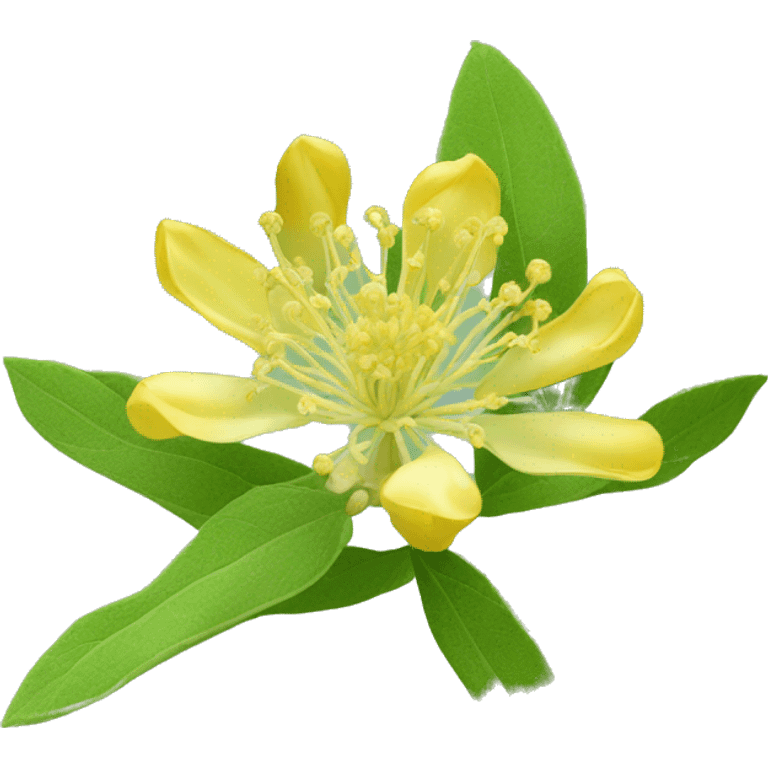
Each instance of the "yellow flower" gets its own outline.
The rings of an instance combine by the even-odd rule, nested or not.
[[[489,450],[514,469],[533,474],[566,474],[635,481],[651,478],[660,466],[664,447],[658,433],[648,423],[574,411],[534,412],[505,415],[491,413],[523,393],[551,385],[616,360],[634,343],[642,323],[642,296],[620,269],[606,269],[593,278],[568,312],[544,325],[552,309],[545,300],[529,298],[536,287],[552,278],[548,263],[537,259],[527,265],[525,289],[510,281],[489,301],[476,286],[492,269],[508,226],[500,216],[500,189],[493,171],[476,155],[431,165],[418,175],[405,198],[402,267],[396,291],[386,292],[386,258],[398,230],[382,207],[369,207],[364,217],[379,233],[382,274],[372,274],[364,264],[345,215],[351,186],[348,164],[340,149],[328,141],[302,135],[290,145],[277,167],[277,209],[260,217],[279,265],[269,270],[244,252],[204,229],[170,220],[159,223],[155,259],[164,289],[227,333],[249,345],[258,355],[250,378],[174,372],[149,377],[138,384],[126,405],[130,422],[141,435],[157,440],[186,435],[212,442],[232,442],[313,422],[350,425],[348,443],[314,459],[313,466],[334,493],[352,492],[346,505],[349,515],[380,503],[409,544],[426,551],[442,551],[481,511],[480,491],[458,461],[433,443],[435,432],[458,437]],[[527,325],[524,334],[510,329],[520,319]]]

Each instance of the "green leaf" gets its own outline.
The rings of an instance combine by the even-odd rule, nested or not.
[[[130,426],[125,411],[125,403],[139,379],[120,373],[83,371],[57,362],[8,357],[4,360],[21,412],[38,433],[61,452],[83,465],[153,500],[197,528],[229,502],[256,486],[290,480],[310,472],[308,467],[284,457],[241,444],[215,444],[184,437],[155,441],[142,437]]]
[[[661,467],[653,478],[640,482],[626,482],[574,476],[535,476],[517,472],[483,449],[476,451],[476,480],[483,494],[482,516],[494,516],[564,503],[599,494],[639,490],[660,485],[680,475],[697,459],[714,449],[733,432],[757,392],[767,380],[765,376],[755,375],[734,378],[692,388],[678,393],[656,405],[639,418],[655,426],[664,443],[664,455]]]
[[[610,481],[598,478],[563,475],[559,476],[529,475],[514,470],[492,456],[494,460],[494,471],[499,472],[494,482],[488,484],[482,494],[483,498],[482,516],[490,517],[560,504],[578,500],[595,494]],[[495,468],[495,461],[499,464],[501,468]],[[486,468],[493,462],[487,461]]]
[[[741,420],[753,398],[768,378],[762,375],[749,375],[719,381],[684,390],[657,404],[639,418],[655,426],[664,443],[664,455],[661,467],[655,476],[646,481],[635,483],[616,481],[609,481],[601,488],[590,494],[630,491],[661,485],[682,474],[692,463],[718,446],[732,433]]]
[[[273,614],[292,614],[314,612],[351,606],[402,587],[413,579],[414,575],[408,546],[393,550],[379,551],[347,546],[325,575],[305,591],[265,611],[260,615]]]
[[[394,245],[389,249],[387,254],[386,269],[387,292],[390,293],[396,292],[400,276],[402,256],[402,228],[395,237]]]
[[[486,577],[460,556],[450,551],[431,553],[411,548],[411,552],[415,574],[427,621],[438,645],[456,674],[472,696],[479,699],[499,680],[507,692],[535,689],[552,681],[553,675],[540,650],[504,600]]]
[[[157,501],[198,529],[239,494],[261,485],[289,481],[292,486],[321,490],[327,480],[295,461],[241,444],[214,444],[183,437],[161,442],[148,440],[134,432],[125,415],[125,404],[139,378],[116,372],[87,372],[54,362],[6,358],[6,365],[23,412],[32,425],[58,449],[79,462]],[[414,578],[407,550],[377,551],[348,546],[329,571],[313,587],[288,601],[275,606],[266,613],[300,613],[352,605],[400,587]],[[94,442],[103,441],[104,448],[83,447],[84,439],[90,436]],[[73,389],[80,399],[73,401]],[[116,400],[105,387],[121,399]],[[75,437],[66,434],[70,428]]]
[[[139,675],[180,652],[242,622],[307,589],[326,573],[351,537],[353,527],[342,496],[283,484],[254,488],[230,503],[200,529],[196,537],[151,584],[136,594],[96,610],[75,622],[34,665],[13,699],[3,721],[3,726],[31,724],[57,718],[104,698]]]
[[[532,259],[540,258],[550,262],[553,274],[552,280],[536,289],[536,297],[548,300],[552,306],[552,319],[566,310],[583,290],[587,281],[586,228],[583,197],[578,179],[559,129],[540,95],[522,73],[495,48],[474,41],[455,83],[437,155],[438,161],[459,159],[469,152],[479,155],[497,175],[501,188],[501,214],[510,228],[499,250],[492,291],[495,296],[502,283],[513,279],[525,287],[525,268]]]

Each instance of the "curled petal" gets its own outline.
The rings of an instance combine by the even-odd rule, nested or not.
[[[297,411],[298,396],[281,388],[271,386],[256,395],[254,379],[202,373],[170,372],[148,377],[137,384],[126,405],[128,418],[135,430],[147,438],[158,440],[185,435],[209,442],[237,442],[257,435],[302,426],[311,420]]]
[[[541,388],[610,363],[625,353],[635,341],[642,325],[643,310],[641,294],[621,269],[605,269],[592,278],[575,302],[565,313],[541,327],[538,333],[539,351],[534,353],[524,347],[516,346],[507,351],[480,384],[474,394],[477,399],[492,393],[504,396]]]
[[[442,224],[438,230],[431,233],[426,256],[427,284],[434,288],[443,277],[452,282],[463,268],[469,249],[463,250],[463,260],[459,260],[459,248],[454,241],[455,230],[472,217],[477,217],[484,223],[500,213],[500,190],[498,180],[493,172],[482,159],[472,153],[458,160],[438,162],[429,166],[416,177],[407,194],[403,210],[403,260],[412,257],[422,245],[426,232],[423,226],[413,223],[414,216],[425,207],[438,209],[442,215]],[[481,246],[474,267],[479,273],[478,283],[494,268],[496,260],[496,247],[489,238]]]
[[[257,314],[269,320],[269,307],[265,285],[256,278],[256,270],[263,265],[246,253],[205,229],[180,222],[166,219],[160,222],[157,229],[155,247],[157,270],[162,286],[174,297],[196,311],[221,330],[244,342],[258,352],[263,352],[263,339],[254,320]]]
[[[642,481],[653,477],[659,469],[663,456],[663,442],[655,428],[647,422],[574,411],[499,415],[486,414],[473,418],[485,431],[484,446],[512,468],[525,473],[537,475],[578,475],[625,481]]]
[[[480,514],[482,502],[480,493],[475,483],[455,458],[433,445],[425,451],[419,458],[400,467],[383,484],[380,491],[381,504],[389,514],[393,525],[411,546],[426,551],[441,551],[449,547],[458,533]]]
[[[283,218],[283,226],[277,237],[284,254],[291,261],[300,256],[313,271],[315,289],[324,293],[326,267],[325,254],[322,241],[310,231],[310,218],[316,213],[324,213],[329,216],[334,229],[346,223],[346,214],[351,188],[351,177],[347,160],[339,147],[324,139],[305,135],[301,135],[290,144],[278,164],[276,178],[276,212]]]

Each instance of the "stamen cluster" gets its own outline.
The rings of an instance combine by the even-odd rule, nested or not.
[[[484,409],[497,409],[509,401],[492,393],[477,401],[470,392],[490,367],[508,348],[518,345],[536,351],[539,324],[548,318],[551,308],[545,300],[527,300],[536,285],[549,281],[552,271],[544,260],[532,260],[525,273],[530,285],[523,291],[514,281],[503,284],[495,298],[489,301],[472,288],[481,278],[475,267],[476,256],[486,239],[499,246],[508,228],[501,216],[483,222],[473,216],[452,234],[456,253],[439,257],[452,267],[432,286],[426,280],[431,234],[444,225],[441,211],[434,208],[423,208],[413,220],[425,229],[422,245],[403,262],[396,292],[388,293],[384,276],[371,273],[362,261],[352,230],[346,224],[333,230],[329,215],[317,212],[310,221],[311,231],[321,240],[325,257],[326,293],[318,293],[313,286],[313,272],[297,254],[289,261],[277,241],[283,222],[276,212],[263,213],[260,222],[269,237],[280,266],[271,270],[257,269],[257,277],[265,286],[273,309],[270,321],[258,315],[253,321],[263,334],[265,353],[254,364],[255,392],[273,384],[299,394],[298,410],[316,421],[351,425],[349,442],[332,453],[317,456],[313,465],[318,474],[329,475],[328,488],[340,492],[359,486],[354,498],[355,513],[376,502],[380,483],[394,468],[417,457],[432,443],[432,432],[462,437],[476,447],[483,447],[483,429],[471,420]],[[397,231],[384,209],[374,205],[364,217],[378,231],[383,271]],[[509,326],[525,317],[531,317],[530,330],[522,335],[509,330]]]

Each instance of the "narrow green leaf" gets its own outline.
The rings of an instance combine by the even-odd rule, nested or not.
[[[394,245],[388,250],[386,268],[387,293],[391,293],[396,292],[400,276],[402,256],[402,228],[395,237]]]
[[[260,615],[275,614],[292,614],[314,612],[351,606],[402,587],[413,579],[414,575],[408,546],[393,550],[379,551],[347,546],[325,575],[305,591],[265,611]]]
[[[692,463],[718,446],[732,433],[744,415],[753,398],[766,381],[768,377],[761,375],[749,375],[719,381],[684,390],[657,404],[639,418],[655,426],[664,443],[664,455],[661,467],[655,476],[646,481],[635,483],[616,481],[610,481],[590,495],[643,489],[663,484],[682,474]]]
[[[447,117],[437,152],[438,161],[455,160],[470,152],[479,155],[498,176],[501,188],[501,214],[510,228],[499,251],[493,284],[494,296],[502,283],[512,280],[526,286],[525,269],[530,260],[541,258],[549,262],[553,272],[552,280],[536,289],[536,297],[548,300],[553,308],[552,319],[566,310],[585,287],[587,279],[586,232],[584,204],[580,185],[560,131],[540,95],[522,73],[495,48],[474,41],[460,71],[452,93]]]
[[[499,680],[507,692],[535,689],[552,681],[553,675],[539,648],[498,592],[484,575],[456,553],[449,551],[430,553],[411,548],[414,570],[427,621],[438,645],[456,674],[472,696],[479,699]]]
[[[529,475],[513,470],[492,456],[506,471],[500,473],[497,479],[486,487],[483,496],[482,516],[490,517],[560,504],[581,499],[594,494],[611,481],[598,478],[565,475],[557,476]]]
[[[290,480],[310,472],[308,467],[284,457],[241,444],[215,444],[184,437],[161,441],[148,440],[134,431],[126,417],[125,404],[138,379],[121,373],[83,371],[61,363],[19,358],[5,358],[5,363],[21,412],[38,433],[61,452],[83,465],[153,500],[197,528],[229,502],[256,486]]]
[[[697,459],[714,449],[733,432],[757,392],[766,381],[766,376],[757,375],[733,378],[685,390],[657,404],[639,418],[652,424],[660,434],[664,443],[664,456],[661,467],[653,478],[640,482],[625,482],[573,476],[535,476],[517,472],[483,449],[476,451],[476,480],[483,494],[482,516],[494,516],[564,503],[599,494],[639,490],[660,485],[680,475]]]
[[[254,488],[233,501],[202,527],[195,538],[152,583],[138,593],[98,609],[75,622],[36,663],[23,682],[3,719],[3,726],[25,725],[57,718],[102,699],[161,662],[304,591],[326,573],[352,536],[352,523],[344,508],[344,496],[282,484]]]
[[[94,371],[87,372],[52,362],[6,358],[6,364],[24,414],[31,424],[58,449],[83,464],[157,501],[198,529],[220,509],[241,494],[259,485],[289,481],[291,485],[320,490],[326,481],[303,465],[281,456],[240,444],[211,444],[189,438],[179,438],[160,442],[147,440],[133,431],[125,415],[125,404],[139,379],[123,373]],[[266,613],[294,613],[315,611],[355,604],[400,587],[413,579],[410,557],[405,549],[381,552],[348,546],[328,572],[310,590],[272,608]],[[97,440],[104,439],[105,451],[83,449],[70,438],[65,444],[52,429],[68,430],[73,423],[80,426],[83,421],[87,435],[91,423]],[[66,394],[75,386],[89,407],[73,411]],[[101,384],[119,396],[119,402],[105,392]],[[116,437],[118,449],[110,441],[110,436]]]

